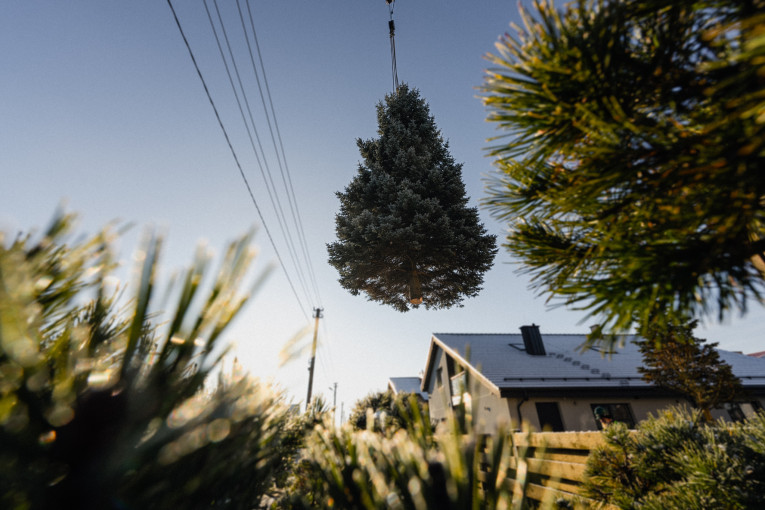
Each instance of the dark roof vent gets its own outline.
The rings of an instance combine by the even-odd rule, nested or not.
[[[538,356],[544,356],[546,353],[538,325],[533,324],[530,326],[521,326],[521,331],[525,349],[528,354]]]

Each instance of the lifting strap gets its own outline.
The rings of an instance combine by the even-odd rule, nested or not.
[[[389,25],[390,41],[391,53],[392,67],[391,65],[394,92],[397,90],[399,85],[397,73],[395,39],[395,25],[393,17],[394,4],[395,0],[385,0],[389,8],[390,19],[388,25]]]

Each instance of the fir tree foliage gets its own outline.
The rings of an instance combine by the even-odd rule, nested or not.
[[[484,273],[490,268],[497,250],[495,237],[488,234],[479,220],[476,208],[468,207],[468,199],[461,175],[462,165],[455,163],[426,104],[417,90],[402,85],[377,106],[379,138],[357,141],[362,159],[357,174],[343,192],[337,192],[341,208],[336,217],[337,241],[328,244],[329,261],[339,272],[341,285],[355,295],[363,292],[369,300],[389,305],[403,312],[422,303],[427,309],[460,306],[464,298],[476,296],[481,289]]]
[[[700,420],[699,411],[691,412],[682,408],[671,408],[640,423],[636,431],[629,431],[623,424],[617,423],[610,426],[603,432],[605,444],[592,451],[587,462],[582,494],[597,501],[593,508],[616,507],[621,509],[672,510],[703,509],[755,509],[765,507],[765,415],[760,413],[738,423],[706,423]]]
[[[704,340],[694,336],[693,332],[697,325],[697,320],[680,324],[653,323],[644,328],[644,337],[636,341],[643,356],[644,366],[638,368],[645,380],[656,385],[684,395],[702,414],[707,421],[712,421],[711,410],[727,402],[732,402],[744,392],[740,380],[732,373],[732,367],[721,359],[716,349],[717,343],[708,343]]]
[[[427,417],[426,405],[415,393],[400,393],[394,395],[392,391],[388,390],[382,392],[371,393],[354,404],[347,422],[356,430],[372,430],[390,435],[401,428],[405,428],[414,414],[413,407],[418,407],[417,414]],[[373,423],[369,421],[371,416]]]
[[[275,508],[294,510],[325,508],[356,510],[402,509],[413,510],[470,509],[481,510],[525,508],[527,482],[510,480],[507,475],[512,466],[525,462],[525,456],[514,447],[510,430],[503,425],[491,436],[480,435],[471,425],[466,429],[462,427],[466,420],[451,416],[442,425],[444,434],[435,434],[427,413],[421,414],[419,405],[412,405],[404,420],[404,427],[390,434],[375,433],[371,429],[356,430],[348,424],[339,428],[327,423],[316,427],[307,438],[302,458],[296,464],[294,483],[275,504]]]
[[[524,263],[536,290],[597,316],[608,329],[627,330],[636,316],[641,321],[657,310],[669,319],[687,316],[725,316],[733,311],[745,311],[748,299],[760,300],[763,288],[765,165],[765,74],[764,13],[762,0],[723,2],[715,0],[578,0],[557,11],[551,1],[535,0],[535,14],[524,11],[524,27],[517,36],[505,35],[499,42],[483,87],[489,118],[506,132],[491,149],[498,171],[485,204],[511,227],[505,246]]]

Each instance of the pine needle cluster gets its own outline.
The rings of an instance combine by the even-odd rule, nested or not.
[[[640,423],[636,431],[628,431],[623,424],[614,424],[603,432],[607,443],[592,452],[587,463],[583,495],[622,509],[685,510],[692,508],[715,509],[747,509],[762,508],[765,502],[765,416],[761,413],[739,423],[705,423],[698,411],[690,412],[681,408],[671,408]]]
[[[761,35],[764,18],[762,0],[723,2],[712,0],[577,0],[558,11],[550,1],[534,1],[535,14],[524,11],[524,24],[517,36],[507,35],[500,40],[483,88],[489,119],[506,132],[491,149],[498,171],[485,204],[511,227],[505,246],[524,263],[536,289],[571,306],[591,312],[606,326],[626,331],[634,319],[643,320],[655,312],[668,319],[716,314],[720,319],[735,310],[745,311],[749,300],[762,298],[765,239],[765,121],[765,72],[765,47]]]

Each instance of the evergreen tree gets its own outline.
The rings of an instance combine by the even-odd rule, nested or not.
[[[461,304],[463,298],[476,296],[481,288],[484,273],[490,268],[497,250],[495,236],[489,235],[478,219],[477,209],[467,206],[468,199],[461,177],[461,165],[454,162],[425,102],[416,90],[403,85],[377,106],[379,139],[356,140],[363,160],[357,174],[343,192],[339,192],[340,210],[336,217],[337,241],[328,245],[329,261],[340,273],[340,284],[354,295],[364,292],[370,300],[390,305],[402,312],[423,303],[426,308],[446,308]]]
[[[618,508],[627,510],[758,509],[765,505],[765,442],[765,415],[759,414],[741,422],[731,424],[698,422],[698,413],[691,413],[682,408],[669,408],[656,417],[650,417],[639,424],[636,431],[628,431],[623,424],[614,424],[604,431],[604,444],[593,449],[588,458],[581,495],[597,500],[586,508]]]
[[[372,393],[355,403],[347,420],[355,430],[366,430],[370,424],[367,423],[367,413],[369,409],[377,421],[371,428],[376,431],[387,433],[391,433],[402,428],[406,428],[415,416],[427,417],[426,404],[414,393],[401,393],[394,395],[392,391],[388,390],[382,392]],[[412,409],[415,405],[418,408],[416,412]]]
[[[745,311],[748,299],[762,297],[765,238],[765,133],[763,89],[765,85],[765,45],[762,38],[763,0],[724,2],[713,0],[577,0],[558,13],[548,1],[535,1],[536,15],[524,13],[526,29],[516,38],[507,35],[498,44],[499,54],[488,57],[495,67],[488,72],[484,89],[490,119],[507,131],[506,140],[491,148],[499,171],[485,203],[511,226],[505,247],[524,261],[537,289],[596,315],[609,328],[626,330],[636,315],[643,319],[659,309],[667,319]]]
[[[692,321],[687,323],[677,324],[667,324],[653,323],[644,328],[644,338],[637,341],[645,366],[638,368],[645,380],[658,386],[684,395],[695,407],[699,408],[707,421],[712,422],[711,410],[726,402],[734,401],[743,391],[740,380],[733,373],[730,365],[721,360],[716,348],[717,343],[706,344],[706,340],[692,336],[698,321]]]

